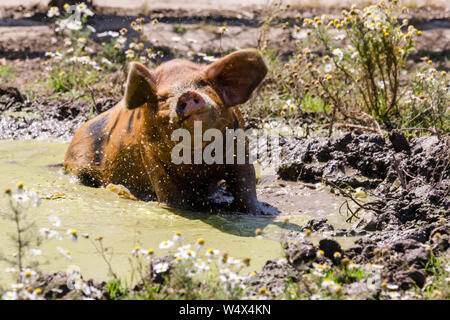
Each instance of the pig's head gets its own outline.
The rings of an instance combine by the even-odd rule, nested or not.
[[[172,131],[179,128],[185,128],[192,133],[194,126],[194,121],[201,121],[203,131],[213,127],[222,131],[225,127],[233,128],[236,122],[232,112],[231,107],[241,104],[247,101],[253,91],[263,79],[268,71],[260,53],[255,50],[241,50],[228,55],[209,65],[199,65],[186,60],[174,60],[164,63],[154,70],[150,70],[140,63],[131,63],[128,76],[124,100],[125,106],[129,109],[146,108],[148,132],[154,137],[169,145]]]

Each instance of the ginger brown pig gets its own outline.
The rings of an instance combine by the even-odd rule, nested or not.
[[[203,132],[211,128],[220,130],[225,135],[225,129],[243,129],[243,118],[237,106],[247,101],[254,90],[261,82],[267,73],[267,69],[260,52],[250,49],[232,53],[209,65],[201,65],[185,60],[171,60],[152,70],[137,62],[131,62],[129,69],[124,98],[114,107],[87,122],[77,130],[65,155],[64,164],[65,171],[75,174],[83,184],[96,187],[111,184],[121,184],[128,188],[132,194],[141,199],[155,199],[175,207],[186,208],[198,208],[204,199],[216,191],[219,182],[225,180],[226,187],[234,197],[232,209],[242,212],[256,212],[257,206],[255,172],[252,164],[248,163],[248,140],[245,149],[246,160],[244,164],[227,164],[224,158],[223,164],[187,163],[175,164],[171,158],[172,149],[180,142],[172,140],[172,133],[177,129],[186,129],[193,136],[195,123],[201,122]],[[202,143],[201,149],[207,144]]]

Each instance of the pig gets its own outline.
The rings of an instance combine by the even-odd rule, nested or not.
[[[245,147],[246,159],[245,164],[229,163],[200,164],[188,163],[174,164],[171,158],[171,151],[178,142],[171,138],[173,131],[182,128],[193,134],[195,122],[201,122],[203,131],[212,128],[220,130],[244,128],[243,116],[237,106],[247,101],[266,75],[267,68],[261,54],[256,49],[247,49],[234,52],[208,65],[197,64],[187,60],[175,59],[164,63],[152,70],[137,62],[130,62],[123,99],[114,107],[83,124],[76,132],[65,155],[64,170],[77,176],[81,183],[94,187],[106,186],[111,183],[124,185],[137,199],[154,200],[179,208],[201,208],[206,198],[217,190],[219,182],[225,181],[226,188],[235,198],[229,209],[241,212],[257,212],[258,206],[254,166],[248,162],[248,140]]]

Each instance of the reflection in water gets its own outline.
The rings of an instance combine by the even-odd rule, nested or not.
[[[340,202],[321,191],[310,190],[302,194],[298,192],[292,194],[292,201],[296,201],[296,210],[291,210],[292,205],[278,216],[218,215],[174,209],[152,202],[134,201],[120,198],[114,193],[103,188],[96,189],[83,186],[70,177],[61,173],[61,168],[55,165],[62,163],[67,144],[59,141],[0,141],[0,188],[14,187],[19,182],[23,182],[26,188],[36,190],[42,199],[42,203],[40,207],[30,209],[30,214],[35,220],[38,228],[50,227],[48,217],[54,215],[61,219],[60,233],[65,235],[67,229],[75,229],[80,234],[90,234],[90,239],[80,238],[76,244],[67,238],[61,241],[55,240],[45,241],[41,249],[43,253],[41,267],[42,271],[64,271],[70,265],[78,265],[86,278],[92,277],[104,281],[107,277],[107,266],[97,254],[91,240],[99,235],[103,236],[105,245],[113,252],[112,264],[118,274],[125,276],[129,270],[129,258],[134,247],[138,245],[142,248],[154,249],[157,255],[164,255],[166,251],[158,249],[159,242],[172,238],[175,231],[181,231],[187,243],[193,243],[200,237],[206,240],[205,248],[216,248],[238,258],[250,257],[252,262],[250,270],[259,270],[267,259],[283,256],[279,239],[290,230],[299,230],[302,225],[322,210],[321,217],[325,216],[339,227],[343,227],[342,220],[333,209]],[[9,221],[0,220],[0,234],[1,252],[8,254],[12,253],[8,236],[11,226]],[[73,260],[69,261],[55,250],[57,246],[69,249],[72,253]],[[7,210],[7,203],[5,197],[0,197],[0,209]],[[258,228],[263,231],[262,236],[255,236],[254,230]],[[323,200],[324,194],[329,198],[325,200],[334,202],[325,206]],[[273,196],[270,200],[262,199],[278,207]],[[0,283],[6,280],[3,272],[0,272]],[[4,270],[7,265],[0,261],[0,270]],[[343,245],[350,243],[352,239],[344,239]],[[290,223],[282,222],[287,215]],[[312,237],[313,242],[320,240]],[[264,192],[258,196],[264,198]]]

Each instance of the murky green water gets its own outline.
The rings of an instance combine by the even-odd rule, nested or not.
[[[200,237],[206,239],[206,248],[216,248],[238,258],[250,257],[252,261],[251,270],[259,270],[267,259],[281,256],[282,252],[279,239],[286,232],[297,228],[315,215],[310,213],[290,216],[290,222],[288,226],[281,224],[284,217],[264,216],[221,216],[170,209],[151,202],[134,201],[120,198],[114,193],[102,188],[98,189],[82,186],[69,176],[62,174],[61,169],[48,166],[62,163],[68,143],[48,140],[27,140],[23,141],[0,141],[0,190],[10,187],[14,189],[18,182],[23,182],[26,188],[37,190],[42,200],[42,206],[29,209],[30,216],[35,220],[38,229],[43,227],[52,228],[48,219],[51,215],[59,216],[62,227],[56,228],[64,236],[64,240],[48,240],[42,246],[41,269],[46,272],[57,271],[65,271],[70,264],[79,266],[85,278],[93,277],[98,280],[107,280],[107,266],[96,252],[91,240],[99,235],[103,236],[105,245],[113,251],[112,264],[116,272],[126,279],[130,268],[128,259],[136,246],[143,248],[153,248],[157,255],[164,255],[166,251],[158,249],[159,243],[164,240],[171,239],[175,231],[181,231],[187,243],[193,243]],[[13,229],[13,223],[0,219],[0,248],[3,253],[10,254],[14,251],[8,235]],[[81,238],[75,243],[66,237],[66,229],[75,229],[80,234],[90,234],[90,239]],[[56,250],[57,246],[70,250],[73,258],[70,262]],[[329,210],[330,221],[344,226],[343,220],[336,213]],[[4,283],[8,276],[3,271],[7,266],[4,262],[0,262],[0,283]],[[0,196],[0,210],[7,210],[7,198]],[[254,231],[257,227],[263,230],[262,236],[255,236]],[[344,246],[348,245],[353,239],[340,239]],[[304,203],[311,207],[311,202],[306,199]],[[320,201],[315,200],[321,209]],[[313,242],[320,239],[312,237]],[[321,217],[326,216],[322,211]],[[317,198],[317,194],[310,195]]]

